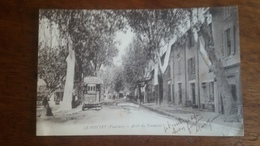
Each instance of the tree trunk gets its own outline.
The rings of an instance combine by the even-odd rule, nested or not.
[[[50,104],[47,104],[46,109],[46,116],[53,116],[52,110],[49,105]]]
[[[78,65],[78,72],[76,73],[80,74],[78,76],[78,84],[77,89],[78,93],[77,91],[78,100],[82,101],[83,99],[83,77],[84,79],[83,74],[83,63],[80,57],[76,57],[76,61]],[[76,52],[74,53],[79,54],[79,52]]]
[[[211,30],[205,21],[202,25],[201,29],[202,35],[205,41],[206,47],[205,49],[212,64],[209,66],[211,71],[215,74],[218,85],[218,87],[220,90],[221,91],[220,94],[223,99],[224,109],[225,121],[229,122],[238,121],[238,115],[237,105],[235,101],[231,92],[231,88],[227,80],[227,79],[223,65],[220,59],[217,58],[216,53],[214,46],[214,40],[212,35]]]
[[[69,54],[66,60],[67,64],[67,68],[66,79],[64,91],[63,100],[59,109],[60,110],[70,110],[71,108],[71,104],[73,91],[74,81],[75,63],[75,53],[73,49],[72,48],[72,42],[69,36],[68,37],[68,42]]]
[[[215,53],[214,48],[210,48],[212,49],[206,49],[209,55],[209,57],[212,61],[212,65],[210,68],[213,72],[215,74],[217,82],[221,92],[220,93],[220,94],[223,99],[225,119],[225,121],[229,121],[230,122],[234,121],[238,121],[237,112],[237,106],[232,94],[231,93],[231,88],[227,80],[223,66],[221,61],[219,60],[217,60]],[[213,61],[212,58],[215,58]]]
[[[163,77],[162,73],[159,73],[158,76],[158,94],[159,92],[158,97],[158,102],[160,106],[163,100]]]
[[[139,103],[140,105],[142,101],[141,100],[142,93],[141,92],[141,86],[142,85],[138,84],[138,95]]]

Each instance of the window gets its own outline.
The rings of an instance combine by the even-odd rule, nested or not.
[[[180,54],[177,54],[177,58],[178,68],[178,74],[181,74],[181,65]]]
[[[96,86],[96,91],[100,91],[101,86],[102,85],[98,84]]]
[[[231,28],[228,28],[224,33],[224,48],[223,53],[225,54],[222,54],[226,57],[230,57],[228,56],[234,55],[235,52],[234,47],[235,41],[232,39],[235,39],[235,33],[233,30],[233,35],[232,37]]]
[[[206,82],[204,82],[202,83],[202,87],[204,98],[204,102],[207,103],[208,95],[207,89],[207,85]]]
[[[175,95],[174,88],[174,84],[172,84],[172,97],[174,105],[175,103],[175,98],[174,93]]]
[[[214,82],[203,82],[202,85],[202,89],[204,97],[204,102],[209,104],[214,103]]]
[[[179,93],[179,104],[182,103],[182,84],[180,83],[178,83]]]
[[[188,61],[188,75],[191,75],[191,57]]]
[[[233,54],[235,54],[236,42],[236,26],[234,24],[233,29],[233,35],[234,43]]]
[[[191,83],[190,86],[191,90],[189,91],[191,91],[192,103],[195,104],[196,104],[196,100],[195,89],[195,83]]]
[[[214,82],[210,82],[209,85],[209,102],[214,102]]]
[[[225,57],[225,44],[224,46],[225,42],[224,37],[225,39],[224,33],[222,33],[222,47],[221,52],[223,57]]]
[[[189,59],[188,62],[188,75],[194,75],[195,73],[195,57],[193,57]]]
[[[226,44],[225,49],[226,47],[226,53],[227,55],[225,56],[230,56],[231,54],[231,43],[230,32],[230,28],[225,31],[226,42],[225,46]]]

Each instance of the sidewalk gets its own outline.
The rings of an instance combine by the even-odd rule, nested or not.
[[[178,120],[182,120],[190,122],[194,122],[199,121],[196,123],[201,125],[205,124],[209,124],[207,123],[219,125],[225,127],[230,131],[231,135],[235,133],[237,135],[243,135],[243,121],[241,122],[224,122],[224,115],[218,114],[218,113],[203,111],[199,111],[201,110],[191,108],[173,105],[169,105],[165,104],[157,105],[154,103],[147,103],[143,104],[139,104],[141,106],[145,108],[160,114],[172,117]],[[138,104],[137,102],[133,101],[135,104]]]

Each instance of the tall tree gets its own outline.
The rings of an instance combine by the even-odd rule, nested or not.
[[[211,71],[215,74],[218,85],[218,87],[220,90],[221,97],[223,98],[224,107],[225,121],[229,122],[238,121],[238,113],[237,104],[234,100],[231,90],[231,88],[228,82],[225,70],[221,59],[217,53],[216,49],[221,49],[215,47],[214,37],[212,33],[212,27],[209,26],[210,23],[208,21],[210,17],[208,17],[213,15],[209,13],[208,11],[208,13],[204,15],[203,19],[193,26],[193,27],[197,29],[199,28],[201,33],[200,33],[202,37],[205,41],[205,49],[207,56],[208,54],[209,61],[208,65]],[[211,13],[216,14],[224,10],[222,9],[213,9],[212,8]],[[190,14],[191,18],[193,15],[193,11],[190,11],[191,15]]]
[[[109,10],[101,10],[103,11],[95,10],[90,11],[76,10],[40,10],[40,19],[47,19],[52,22],[58,25],[58,27],[60,34],[68,45],[70,38],[71,42],[72,49],[75,53],[76,63],[75,67],[76,67],[75,79],[80,83],[83,81],[84,76],[96,75],[96,73],[103,64],[107,64],[111,63],[112,58],[116,55],[117,51],[115,47],[114,37],[116,31],[123,29],[124,24],[123,20],[120,15],[117,15],[116,12]]]
[[[39,28],[41,28],[39,31],[38,62],[38,76],[39,78],[44,80],[46,84],[49,94],[53,93],[55,90],[63,86],[65,81],[66,69],[66,65],[65,61],[66,57],[68,54],[67,50],[63,44],[62,46],[62,43],[61,38],[57,36],[58,33],[53,23],[52,23],[46,19],[42,19],[39,23]],[[54,38],[59,42],[55,43],[53,41]]]
[[[137,35],[138,39],[143,43],[144,49],[146,56],[147,59],[151,59],[154,63],[157,63],[159,69],[158,78],[162,79],[162,74],[160,66],[158,59],[160,62],[160,49],[171,40],[174,36],[178,36],[181,32],[179,25],[182,24],[183,18],[184,20],[187,16],[187,11],[183,9],[167,9],[163,10],[132,10],[126,11],[123,15],[127,20],[128,23],[132,29]],[[156,98],[158,99],[162,99],[162,93],[164,92],[159,92],[159,97]],[[160,81],[158,88],[161,89],[162,85]],[[155,101],[159,101],[159,105],[162,102],[158,100]],[[163,90],[158,90],[161,91]]]
[[[65,49],[54,49],[52,50],[48,48],[41,48],[43,49],[39,49],[38,62],[38,76],[45,81],[47,88],[48,89],[50,93],[54,92],[55,90],[63,86],[65,81],[66,69],[65,58],[66,60],[67,53]]]
[[[124,67],[123,71],[124,77],[125,82],[127,86],[130,90],[134,90],[132,89],[136,88],[137,82],[138,80],[142,80],[144,78],[145,74],[145,69],[147,66],[149,60],[146,59],[146,57],[144,47],[140,41],[140,40],[135,37],[134,37],[132,41],[127,49],[126,54],[123,58],[123,63],[122,63]]]
[[[120,91],[123,91],[125,86],[124,81],[123,70],[122,72],[123,68],[120,66],[118,67],[116,67],[114,71],[113,82],[114,91],[117,91],[115,92],[120,93]]]
[[[99,70],[98,75],[98,76],[102,78],[104,83],[103,86],[105,90],[105,95],[107,99],[108,97],[110,92],[111,94],[114,90],[114,78],[115,72],[114,74],[115,66],[113,65],[109,65],[111,66],[106,66],[103,68]]]

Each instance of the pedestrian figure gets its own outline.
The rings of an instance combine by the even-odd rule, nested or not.
[[[52,110],[49,105],[47,97],[44,97],[43,101],[42,102],[43,105],[46,110],[46,116],[53,116]]]
[[[72,107],[72,109],[76,108],[76,106],[75,95],[73,95],[72,98],[72,103],[71,101]]]
[[[51,109],[49,105],[49,104],[46,105],[47,113],[46,111],[46,116],[53,116],[52,110]]]
[[[46,109],[46,107],[48,103],[47,97],[44,97],[43,102],[42,100],[42,104]]]

